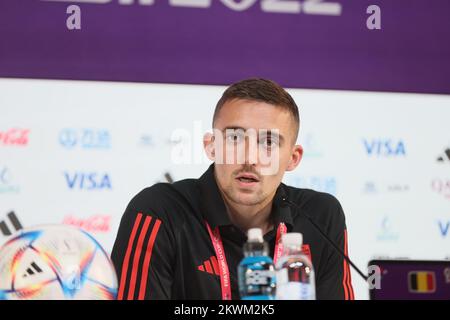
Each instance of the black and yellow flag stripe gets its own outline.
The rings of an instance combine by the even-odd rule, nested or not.
[[[409,272],[409,287],[411,292],[416,293],[433,293],[436,289],[435,273],[426,271],[418,271],[416,272]]]

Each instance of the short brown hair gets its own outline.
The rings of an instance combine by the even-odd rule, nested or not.
[[[295,138],[297,138],[300,123],[298,107],[289,93],[279,85],[273,81],[261,78],[250,78],[235,83],[226,89],[216,106],[213,117],[213,127],[220,110],[227,101],[238,99],[257,101],[264,102],[285,109],[292,115],[295,125]]]

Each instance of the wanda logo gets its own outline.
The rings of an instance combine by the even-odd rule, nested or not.
[[[7,146],[24,146],[28,145],[28,141],[30,129],[25,129],[13,128],[5,131],[0,131],[0,145]]]
[[[86,218],[81,218],[71,215],[64,217],[63,224],[68,225],[74,226],[82,229],[88,232],[95,233],[106,233],[110,231],[111,215],[96,215]]]

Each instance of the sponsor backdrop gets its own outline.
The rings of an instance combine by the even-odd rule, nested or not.
[[[62,223],[80,226],[94,235],[110,252],[123,211],[131,197],[142,189],[159,181],[169,181],[198,176],[210,165],[202,150],[202,135],[211,128],[213,108],[225,87],[71,81],[2,79],[0,95],[0,242],[21,227],[52,223]],[[288,89],[300,106],[301,126],[299,141],[305,148],[304,159],[295,171],[286,174],[284,182],[295,186],[315,189],[333,194],[340,200],[346,213],[349,233],[349,254],[363,270],[371,258],[379,256],[440,259],[450,256],[450,197],[450,97],[442,95],[420,95],[414,94]],[[357,298],[367,298],[367,289],[355,272],[353,277]]]
[[[1,0],[0,5],[0,142],[0,244],[21,228],[40,224],[61,223],[79,226],[91,232],[110,252],[124,208],[134,194],[158,181],[169,181],[200,176],[209,164],[202,151],[202,134],[210,129],[213,108],[227,84],[253,75],[270,78],[289,88],[300,107],[301,123],[299,142],[304,146],[305,156],[298,169],[285,175],[286,184],[328,192],[340,199],[347,216],[350,255],[363,270],[371,258],[379,256],[440,259],[450,256],[450,41],[449,0],[378,0],[381,29],[371,30],[367,10],[373,1],[315,0],[282,1],[270,0],[70,0]],[[368,290],[357,274],[352,273],[357,298],[368,298]],[[70,30],[71,16],[74,3],[80,9],[80,29]]]

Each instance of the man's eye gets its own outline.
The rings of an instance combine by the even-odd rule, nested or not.
[[[268,139],[263,139],[261,143],[264,147],[268,148],[272,148],[277,146],[278,144],[276,140],[275,139],[267,138]]]
[[[241,135],[237,134],[231,134],[227,136],[227,138],[228,142],[233,143],[237,143],[241,141],[242,139]]]

